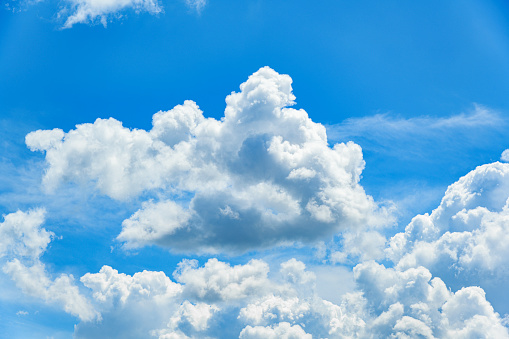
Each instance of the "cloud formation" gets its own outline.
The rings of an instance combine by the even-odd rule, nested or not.
[[[2,256],[8,259],[3,269],[26,294],[38,297],[48,303],[57,305],[82,320],[75,328],[76,338],[93,338],[99,336],[134,338],[151,336],[161,338],[204,338],[208,337],[273,338],[349,337],[364,338],[387,337],[424,337],[429,338],[452,337],[467,338],[472,337],[509,338],[509,334],[503,320],[486,298],[485,290],[476,286],[464,286],[453,292],[440,277],[434,276],[423,264],[433,267],[433,262],[412,262],[407,266],[404,260],[395,256],[398,244],[407,244],[397,235],[390,240],[389,254],[397,265],[391,268],[370,260],[356,265],[353,270],[356,286],[354,291],[343,295],[334,303],[319,296],[316,289],[316,275],[301,261],[294,259],[282,262],[273,273],[268,262],[253,259],[246,263],[233,266],[214,258],[200,266],[196,260],[183,260],[173,273],[173,280],[163,272],[143,271],[130,275],[121,273],[109,266],[103,266],[98,273],[87,273],[79,280],[91,293],[91,300],[82,295],[72,276],[63,274],[52,281],[40,259],[54,235],[40,227],[44,221],[44,210],[34,210],[26,213],[19,211],[6,216],[0,227]],[[415,245],[427,239],[439,239],[448,233],[469,233],[501,242],[487,244],[492,254],[480,258],[493,260],[498,267],[505,265],[495,257],[504,251],[499,245],[505,241],[500,233],[490,236],[480,236],[498,222],[503,227],[507,222],[498,218],[505,218],[507,196],[506,177],[509,170],[509,164],[495,163],[481,166],[450,186],[441,204],[428,218],[416,217],[405,231],[404,235],[413,234],[413,238],[404,238]],[[496,269],[491,262],[480,260],[472,267],[488,270]],[[450,256],[454,249],[443,247],[439,248]],[[461,255],[455,255],[456,264],[462,264]],[[411,255],[416,251],[410,246],[407,255]],[[425,256],[435,258],[433,251]],[[227,331],[221,324],[229,323]],[[466,241],[467,246],[477,242]]]
[[[188,101],[169,111],[156,113],[153,117],[151,130],[128,129],[115,119],[98,119],[92,124],[83,124],[66,133],[60,130],[32,132],[25,137],[30,150],[46,152],[47,170],[42,181],[49,190],[55,189],[63,182],[92,183],[102,193],[114,199],[125,200],[143,193],[157,192],[158,200],[145,202],[140,210],[124,221],[118,240],[124,242],[126,249],[155,244],[179,251],[209,252],[226,251],[242,251],[300,241],[306,243],[327,237],[347,228],[377,227],[392,222],[389,212],[367,195],[359,182],[364,165],[361,148],[352,142],[329,145],[324,127],[310,119],[305,111],[288,108],[295,103],[290,78],[264,66],[240,86],[240,92],[234,92],[226,98],[225,116],[220,120],[205,118],[195,102]]]
[[[54,235],[40,227],[45,218],[42,210],[9,214],[0,228],[0,253],[7,261],[3,269],[26,294],[39,296],[48,303],[56,304],[82,320],[75,328],[76,338],[115,337],[203,338],[226,337],[255,338],[365,338],[388,337],[462,338],[479,337],[509,338],[505,322],[487,299],[481,276],[490,275],[508,281],[507,251],[509,216],[509,164],[498,162],[480,166],[449,186],[439,206],[429,214],[418,215],[401,231],[388,240],[378,227],[392,223],[390,211],[366,194],[360,183],[364,162],[361,147],[352,142],[329,145],[325,128],[311,120],[305,111],[289,108],[294,102],[290,78],[264,66],[226,98],[225,116],[219,120],[205,117],[195,102],[189,101],[170,110],[153,114],[151,130],[128,129],[115,119],[97,119],[94,123],[78,125],[67,133],[59,129],[34,131],[26,136],[26,144],[33,151],[44,151],[47,166],[42,183],[48,191],[65,188],[66,182],[92,187],[98,192],[120,202],[143,198],[140,209],[122,222],[122,229],[117,238],[127,249],[153,245],[194,253],[236,253],[298,242],[316,244],[342,232],[340,243],[329,242],[336,251],[318,244],[326,263],[346,263],[354,266],[355,290],[327,301],[317,289],[317,275],[295,258],[276,264],[257,259],[235,265],[211,257],[201,266],[197,260],[182,259],[171,276],[164,272],[147,271],[126,275],[105,264],[99,272],[84,274],[79,281],[91,294],[89,300],[82,294],[71,276],[64,274],[52,281],[40,259]],[[467,129],[490,114],[480,110],[473,115],[428,122],[428,129],[439,131],[459,125]],[[467,278],[451,284],[450,276]]]
[[[80,280],[93,291],[94,300],[102,305],[103,323],[82,323],[77,326],[76,338],[88,338],[97,333],[106,333],[120,325],[120,332],[115,335],[127,338],[151,334],[160,338],[202,338],[206,337],[275,338],[347,337],[364,338],[387,337],[411,337],[422,336],[427,338],[450,337],[485,337],[508,338],[508,333],[501,318],[486,299],[484,291],[479,287],[465,287],[453,293],[440,278],[434,276],[424,267],[406,269],[388,268],[371,260],[353,268],[358,290],[343,295],[340,302],[336,304],[318,297],[314,285],[315,277],[302,262],[292,259],[281,264],[279,271],[269,277],[269,268],[266,262],[258,260],[234,267],[212,258],[202,267],[184,260],[174,275],[180,284],[173,283],[161,272],[141,272],[131,276],[120,274],[106,265],[99,273],[86,275]],[[129,322],[138,317],[147,321]],[[229,332],[222,326],[223,322],[228,324]],[[145,316],[149,308],[152,318]],[[117,306],[112,307],[113,297]]]
[[[91,321],[101,317],[81,293],[75,283],[72,275],[62,274],[53,281],[46,271],[45,266],[40,260],[40,256],[45,252],[54,234],[40,227],[45,219],[45,212],[42,208],[27,212],[18,211],[4,216],[4,222],[0,223],[0,258],[4,259],[2,270],[5,274],[9,275],[15,283],[25,294],[41,299],[50,304],[60,305],[65,311],[85,321]]]
[[[509,228],[509,164],[496,162],[478,167],[450,186],[444,196],[439,207],[430,214],[416,216],[406,228],[405,232],[399,233],[392,237],[387,253],[390,259],[400,267],[415,267],[421,265],[431,268],[441,265],[441,269],[451,268],[459,272],[464,271],[484,273],[496,273],[501,276],[509,274],[509,269],[505,259],[509,254],[507,247]]]

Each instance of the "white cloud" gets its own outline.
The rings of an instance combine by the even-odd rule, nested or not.
[[[301,302],[298,297],[296,297],[285,299],[278,296],[271,295],[263,299],[255,302],[240,310],[239,318],[243,319],[245,321],[256,325],[265,324],[276,318],[291,321],[298,321],[304,317],[310,310],[310,305],[306,302]]]
[[[161,13],[163,9],[157,0],[67,0],[69,5],[59,12],[59,16],[65,18],[65,22],[63,28],[71,28],[74,24],[81,23],[94,23],[99,21],[105,28],[110,17],[121,17],[127,10],[131,10],[137,13],[143,12],[147,12],[151,14],[156,14]]]
[[[383,259],[385,255],[384,251],[386,246],[386,237],[374,230],[369,230],[367,231],[356,231],[342,232],[341,251],[332,251],[329,255],[329,260],[333,263],[341,263],[343,264],[362,261]]]
[[[447,117],[429,117],[429,116],[410,118],[396,118],[387,113],[360,118],[350,118],[339,124],[328,126],[328,132],[333,140],[339,140],[350,139],[357,136],[365,138],[375,138],[381,141],[384,140],[389,142],[399,138],[411,136],[417,140],[416,136],[422,137],[426,135],[434,135],[438,136],[446,131],[475,129],[484,128],[499,128],[507,123],[498,113],[476,104],[474,110],[466,114],[464,113]]]
[[[103,266],[99,272],[94,274],[88,273],[79,279],[85,286],[93,290],[93,295],[95,299],[101,303],[110,307],[118,305],[123,305],[130,300],[136,301],[150,298],[161,299],[161,301],[170,299],[181,293],[181,286],[173,282],[162,272],[145,271],[136,273],[132,276],[121,273],[114,269],[108,266]]]
[[[430,338],[437,337],[475,337],[487,333],[488,337],[505,338],[509,336],[501,318],[486,299],[484,291],[479,287],[465,287],[453,293],[440,278],[435,277],[424,267],[406,269],[388,268],[371,261],[360,264],[353,268],[358,290],[343,295],[338,303],[333,303],[317,296],[313,283],[314,274],[306,270],[304,263],[293,259],[281,264],[279,272],[268,277],[268,264],[260,260],[242,265],[231,266],[216,259],[212,259],[201,267],[184,260],[174,274],[179,284],[174,283],[162,272],[140,272],[132,276],[121,274],[105,265],[98,274],[87,274],[81,279],[94,293],[94,300],[102,307],[103,320],[100,324],[82,323],[77,326],[75,335],[79,338],[91,338],[98,335],[130,338],[145,336],[149,333],[160,338],[187,338],[228,337],[255,338],[262,336],[270,338],[353,337],[369,338],[374,337],[414,337],[419,335]],[[228,330],[221,326],[228,322]]]
[[[4,216],[4,222],[0,224],[0,256],[8,259],[3,265],[2,271],[10,276],[16,286],[26,294],[41,299],[50,304],[60,305],[65,311],[80,318],[83,322],[101,318],[85,297],[81,295],[72,275],[62,274],[53,280],[49,277],[44,265],[40,260],[40,256],[44,253],[54,234],[41,227],[45,219],[45,212],[42,208],[26,212],[19,211]]]
[[[19,288],[26,294],[43,300],[48,303],[61,306],[66,312],[78,317],[83,321],[90,321],[100,319],[100,315],[94,309],[85,297],[81,295],[72,275],[62,274],[54,280],[50,280],[43,264],[38,261],[31,266],[27,266],[17,259],[14,259],[6,263],[3,267],[3,272],[9,275],[16,285]]]
[[[478,167],[449,187],[439,207],[430,214],[416,216],[406,228],[405,232],[396,234],[391,240],[386,254],[400,267],[416,267],[420,265],[441,270],[453,267],[459,272],[466,270],[471,273],[495,273],[502,276],[509,273],[509,268],[505,262],[509,252],[506,245],[509,241],[509,208],[508,204],[509,194],[509,165],[497,162]]]
[[[286,339],[311,339],[312,335],[308,334],[298,325],[292,325],[286,322],[282,322],[278,324],[271,327],[264,327],[258,326],[254,327],[248,326],[241,331],[239,338],[244,339],[279,339],[277,338]]]
[[[364,165],[361,148],[352,142],[329,146],[324,127],[311,121],[305,111],[288,108],[295,100],[291,88],[291,78],[263,67],[240,86],[241,92],[228,95],[224,119],[206,119],[195,103],[188,101],[170,111],[155,113],[150,131],[124,128],[116,119],[98,119],[92,124],[83,124],[66,133],[60,130],[31,132],[25,139],[30,150],[46,152],[47,169],[43,182],[48,189],[56,189],[66,181],[94,185],[99,192],[116,200],[125,200],[142,195],[154,198],[143,203],[140,209],[122,223],[122,230],[117,239],[128,249],[154,244],[182,251],[203,252],[232,252],[302,241],[311,243],[343,231],[342,250],[330,253],[330,260],[350,263],[362,261],[352,270],[357,290],[341,295],[342,287],[338,285],[335,300],[326,300],[317,293],[317,276],[296,259],[285,261],[273,274],[265,261],[254,259],[244,264],[232,265],[214,258],[199,266],[197,260],[183,260],[173,274],[174,282],[163,272],[144,271],[127,276],[106,265],[97,273],[87,273],[79,280],[92,291],[93,301],[83,298],[70,274],[51,280],[39,258],[54,235],[41,228],[43,211],[7,215],[0,231],[0,254],[10,260],[3,269],[25,293],[59,305],[84,320],[75,328],[77,338],[111,337],[136,338],[151,335],[161,338],[195,338],[218,337],[219,324],[228,324],[229,335],[244,338],[379,337],[509,337],[504,321],[486,299],[485,290],[460,281],[452,291],[441,274],[490,274],[503,276],[507,272],[509,209],[509,164],[495,163],[479,167],[449,187],[439,207],[430,214],[416,216],[403,232],[392,237],[385,251],[386,239],[375,228],[391,221],[390,213],[365,193],[359,182]],[[407,130],[419,123],[426,124],[429,130],[440,131],[457,126],[470,129],[476,122],[493,116],[481,110],[472,115],[438,120],[420,120],[392,128]],[[373,261],[383,259],[384,253],[395,265],[391,269]],[[101,317],[103,322],[90,322]]]
[[[128,219],[123,221],[122,226],[122,232],[118,235],[118,240],[126,242],[126,247],[140,247],[153,241],[172,234],[178,229],[186,226],[191,216],[189,211],[184,209],[172,201],[167,201],[159,203],[154,203],[150,201],[143,204],[141,209]],[[233,213],[230,209],[225,212]]]
[[[189,100],[169,111],[156,113],[153,117],[153,128],[149,131],[125,128],[115,119],[98,119],[92,124],[83,124],[63,135],[58,130],[31,132],[25,139],[31,149],[45,151],[48,167],[42,183],[50,190],[55,189],[64,181],[91,183],[102,193],[118,200],[125,200],[145,192],[159,195],[161,200],[144,204],[141,210],[125,221],[119,239],[129,248],[152,244],[170,247],[174,250],[202,252],[235,251],[292,243],[296,241],[313,242],[348,228],[374,227],[391,223],[390,213],[366,194],[359,182],[364,165],[361,148],[352,142],[336,144],[329,148],[324,126],[312,122],[305,111],[289,108],[294,102],[290,78],[264,66],[240,86],[241,91],[226,97],[225,116],[220,120],[205,118],[195,103]]]
[[[480,287],[468,287],[460,290],[443,305],[444,322],[449,327],[446,332],[446,337],[463,338],[481,337],[492,338],[506,338],[509,336],[506,328],[500,325],[500,319],[497,313],[494,312],[493,308],[485,299],[485,293]]]
[[[189,8],[194,10],[199,13],[200,13],[207,3],[207,0],[185,0],[186,3]]]
[[[88,273],[81,277],[81,282],[92,291],[95,306],[102,314],[102,321],[97,323],[81,323],[77,325],[75,333],[78,338],[114,337],[123,338],[137,338],[148,337],[151,331],[163,327],[177,310],[181,300],[182,286],[174,282],[162,272],[144,271],[129,275],[122,273],[108,266],[103,266],[98,273]]]
[[[374,309],[376,318],[371,322],[372,326],[371,330],[384,336],[393,335],[397,337],[414,337],[419,334],[425,337],[486,337],[509,338],[509,332],[503,325],[499,315],[485,298],[484,291],[478,287],[466,287],[454,293],[449,290],[440,278],[432,278],[431,273],[424,267],[413,268],[402,270],[387,268],[374,262],[369,262],[358,265],[354,270],[357,282],[366,299],[368,309]]]
[[[19,211],[4,216],[4,222],[0,223],[0,258],[5,256],[10,257],[26,257],[34,259],[39,258],[41,254],[45,251],[54,234],[45,230],[41,226],[45,219],[45,209],[36,209],[26,212]]]
[[[269,266],[264,262],[260,260],[252,260],[244,265],[231,266],[227,263],[221,262],[216,259],[209,259],[203,267],[197,267],[197,262],[194,260],[185,260],[180,263],[178,269],[174,274],[175,280],[184,285],[183,293],[190,299],[209,302],[233,301],[266,294],[269,286],[269,281],[267,277],[269,270]]]
[[[501,160],[505,162],[509,162],[509,149],[507,149],[503,151],[501,155]]]
[[[198,303],[195,305],[186,300],[180,307],[176,314],[170,318],[170,323],[169,321],[168,327],[173,328],[177,328],[181,322],[188,322],[195,330],[200,331],[205,331],[208,327],[208,323],[214,312],[219,311],[219,308],[213,305],[209,305],[204,303]]]

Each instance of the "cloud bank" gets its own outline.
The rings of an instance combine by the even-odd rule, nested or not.
[[[352,142],[329,145],[325,127],[312,121],[304,110],[295,110],[290,77],[265,67],[251,75],[239,88],[226,98],[225,116],[219,120],[205,117],[194,101],[154,114],[150,130],[128,129],[115,119],[99,119],[66,132],[59,129],[34,131],[26,136],[26,145],[33,151],[45,152],[46,169],[42,184],[49,192],[65,188],[68,183],[93,187],[99,193],[120,202],[144,199],[139,209],[122,222],[122,229],[117,238],[127,249],[152,245],[197,254],[218,252],[232,254],[299,242],[316,246],[321,254],[314,258],[315,270],[296,258],[267,261],[255,258],[236,265],[210,257],[201,266],[198,260],[182,259],[173,272],[144,271],[127,274],[105,264],[99,271],[86,273],[77,281],[70,275],[62,274],[54,280],[40,259],[55,235],[43,228],[44,209],[8,214],[0,225],[0,255],[4,271],[23,292],[58,306],[82,320],[75,327],[75,338],[117,337],[122,338],[380,338],[509,338],[506,315],[502,318],[489,300],[508,298],[500,287],[509,283],[507,239],[509,220],[509,164],[497,162],[480,166],[449,186],[439,206],[432,213],[415,216],[403,231],[390,237],[383,227],[393,222],[389,208],[374,201],[360,185],[364,163],[361,147]],[[355,288],[327,300],[318,288],[320,270],[330,270],[335,263],[351,264]],[[427,127],[440,130],[459,123],[457,119],[445,119]],[[480,119],[476,115],[459,119],[467,129]],[[326,289],[344,291],[343,286],[333,284]],[[341,232],[341,242],[332,239]],[[496,290],[489,280],[496,280]]]
[[[269,267],[265,262],[258,260],[233,267],[216,259],[211,259],[202,267],[198,267],[195,262],[184,261],[174,275],[179,283],[174,283],[161,272],[144,272],[129,276],[121,274],[106,265],[99,273],[86,275],[80,279],[85,285],[93,290],[94,299],[107,322],[96,323],[90,322],[79,324],[75,333],[77,338],[91,338],[97,333],[107,333],[114,325],[117,337],[129,338],[148,334],[160,338],[199,338],[228,337],[251,338],[304,338],[321,337],[338,338],[417,337],[434,338],[445,337],[466,338],[475,337],[508,338],[509,334],[503,325],[503,321],[486,299],[484,291],[479,287],[465,287],[453,293],[439,277],[433,277],[425,267],[405,269],[389,268],[369,260],[353,268],[358,290],[342,296],[340,303],[336,304],[318,297],[314,286],[315,276],[303,263],[294,259],[281,263],[279,271],[269,277]],[[136,322],[136,330],[128,321],[139,317],[148,321]],[[220,326],[228,322],[228,330]],[[152,316],[146,317],[147,309]]]
[[[194,102],[188,101],[169,111],[155,113],[151,130],[128,129],[115,119],[98,119],[92,124],[83,124],[66,133],[59,129],[33,132],[26,136],[26,142],[31,151],[45,151],[48,166],[42,182],[50,190],[57,189],[62,182],[92,183],[98,191],[114,199],[123,200],[148,192],[157,192],[158,199],[144,202],[139,211],[123,222],[118,240],[124,242],[126,248],[135,248],[153,244],[181,251],[185,250],[197,252],[242,251],[295,242],[309,243],[332,235],[347,228],[353,229],[386,225],[392,222],[390,212],[367,195],[359,183],[364,164],[361,147],[351,142],[329,146],[324,126],[313,122],[304,110],[290,108],[294,103],[290,78],[264,66],[240,86],[240,92],[234,92],[226,98],[225,116],[220,120],[206,118]]]

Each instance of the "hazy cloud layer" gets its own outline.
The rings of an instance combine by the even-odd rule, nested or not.
[[[91,183],[102,193],[114,199],[124,200],[144,192],[158,192],[159,200],[145,202],[141,209],[123,223],[123,229],[118,238],[128,249],[154,244],[180,250],[207,252],[228,251],[241,251],[299,241],[307,243],[328,237],[347,228],[355,229],[385,225],[391,222],[390,213],[365,193],[359,182],[364,165],[361,148],[352,142],[336,144],[329,148],[325,127],[311,120],[305,111],[289,108],[294,102],[290,78],[265,67],[253,74],[240,87],[240,92],[234,92],[226,98],[225,116],[220,120],[205,117],[194,102],[188,101],[169,111],[156,113],[152,118],[153,128],[149,131],[125,128],[115,119],[98,119],[92,124],[83,124],[66,133],[60,130],[32,132],[26,136],[26,143],[31,150],[45,151],[48,167],[42,183],[50,190],[57,189],[64,181]]]

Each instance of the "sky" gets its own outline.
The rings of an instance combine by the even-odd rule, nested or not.
[[[382,338],[509,338],[509,143],[509,4],[504,1],[352,1],[92,0],[0,0],[0,334],[10,338]]]

